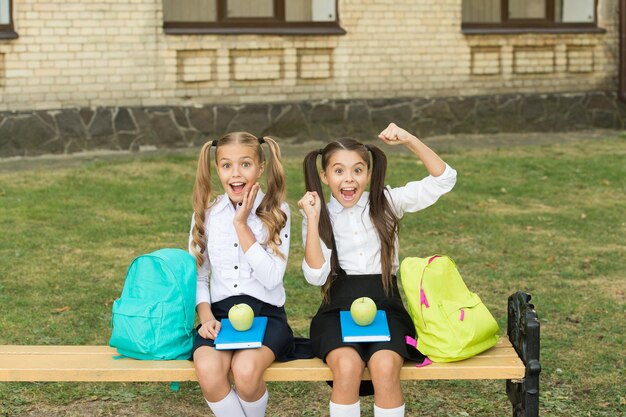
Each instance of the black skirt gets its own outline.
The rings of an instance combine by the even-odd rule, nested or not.
[[[384,292],[381,275],[345,275],[336,277],[330,288],[330,303],[322,304],[312,320],[310,328],[310,335],[314,355],[324,360],[329,352],[340,347],[351,346],[358,352],[364,362],[367,363],[373,354],[380,350],[390,350],[395,352],[406,359],[421,362],[425,359],[419,351],[405,342],[405,335],[416,339],[416,332],[412,321],[402,302],[397,284],[397,278],[393,276],[393,294],[386,296]],[[386,342],[358,343],[346,343],[342,342],[339,314],[340,310],[349,310],[352,303],[355,299],[364,296],[372,298],[375,302],[378,309],[386,311],[391,336],[391,340]]]
[[[298,359],[303,359],[313,357],[308,339],[294,338],[292,330],[288,324],[287,317],[284,307],[277,307],[269,304],[247,295],[239,295],[230,297],[215,303],[211,304],[211,310],[216,319],[220,320],[228,317],[228,311],[233,305],[244,303],[249,305],[253,310],[255,316],[264,316],[268,318],[268,323],[262,344],[270,349],[274,354],[277,361],[283,362]],[[210,339],[206,339],[197,334],[194,340],[193,353],[198,348],[202,346],[207,346],[214,347],[214,340]]]

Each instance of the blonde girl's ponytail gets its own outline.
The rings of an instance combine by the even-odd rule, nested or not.
[[[191,250],[196,259],[196,263],[198,267],[202,266],[205,260],[206,246],[206,232],[205,223],[206,211],[213,198],[211,184],[211,177],[210,168],[211,166],[210,153],[211,146],[217,141],[208,141],[202,148],[199,156],[192,196],[192,204],[194,212],[194,226],[192,230],[192,239]]]
[[[264,143],[268,145],[270,151],[268,160],[266,162],[266,193],[256,212],[257,215],[268,229],[268,239],[266,243],[272,250],[276,254],[284,260],[286,256],[278,249],[281,243],[280,232],[285,227],[287,220],[287,215],[281,208],[281,204],[285,201],[286,193],[286,181],[283,166],[281,160],[281,154],[279,146],[273,138],[269,137],[258,138],[259,146]]]

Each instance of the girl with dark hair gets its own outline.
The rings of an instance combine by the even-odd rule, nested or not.
[[[196,257],[197,272],[196,308],[200,323],[192,352],[197,377],[207,404],[217,417],[261,417],[265,415],[268,393],[263,377],[264,370],[275,360],[283,361],[293,359],[294,339],[284,308],[285,296],[283,282],[290,242],[290,212],[285,200],[285,178],[278,144],[270,137],[258,138],[246,132],[235,132],[205,144],[200,153],[193,193],[193,215],[189,240],[189,252]],[[255,315],[269,317],[262,348],[238,350],[214,350],[214,340],[221,328],[220,319],[227,318],[230,307],[243,302],[251,306]],[[211,150],[215,148],[215,169],[224,191],[223,195],[214,196],[211,183]],[[259,180],[265,171],[267,182],[266,195],[260,189]],[[229,372],[233,375],[235,389],[230,387]],[[266,161],[263,144],[269,148],[269,157]]]
[[[387,164],[386,155],[376,145],[365,145],[352,138],[343,138],[330,143],[322,149],[310,152],[304,159],[306,193],[298,203],[304,213],[303,236],[305,255],[302,265],[305,278],[311,284],[321,287],[323,301],[310,326],[310,335],[314,353],[328,364],[333,374],[333,386],[330,401],[330,417],[355,417],[360,415],[360,381],[366,365],[369,369],[375,397],[374,416],[404,416],[404,402],[400,382],[400,370],[405,359],[421,361],[424,356],[405,342],[405,336],[415,337],[415,330],[411,319],[402,303],[397,285],[399,220],[405,212],[415,212],[434,204],[441,196],[452,189],[456,181],[456,172],[415,136],[392,123],[378,135],[381,141],[392,146],[403,145],[420,159],[430,175],[422,180],[410,182],[403,187],[393,188],[384,186]],[[369,343],[342,343],[339,310],[349,310],[353,300],[364,296],[372,298],[380,310],[386,310],[392,341]],[[321,182],[330,188],[330,202],[325,204]],[[317,157],[321,155],[321,172],[317,166]]]

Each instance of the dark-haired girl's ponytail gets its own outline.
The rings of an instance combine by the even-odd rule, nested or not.
[[[334,279],[335,275],[344,273],[339,264],[332,226],[325,200],[317,165],[317,157],[322,153],[316,150],[308,153],[305,157],[303,163],[306,191],[314,191],[319,195],[321,207],[319,222],[319,234],[321,239],[327,247],[331,249],[331,269],[325,283],[321,289],[324,304],[330,301],[329,289]]]
[[[391,270],[393,261],[396,255],[396,242],[399,231],[399,220],[387,197],[385,186],[385,180],[387,168],[387,158],[383,151],[375,145],[366,145],[372,156],[372,172],[370,184],[370,192],[369,196],[370,214],[371,219],[377,231],[381,246],[381,255],[380,253],[382,279],[384,290],[387,295],[392,295],[394,286]]]

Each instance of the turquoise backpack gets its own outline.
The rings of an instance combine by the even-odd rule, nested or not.
[[[121,355],[139,359],[167,360],[178,359],[190,359],[194,334],[196,279],[196,261],[188,252],[178,249],[161,249],[149,254],[137,257],[129,267],[120,298],[114,301],[112,309],[112,334],[108,345],[116,348]]]
[[[499,341],[499,326],[477,294],[470,292],[459,273],[453,260],[448,257],[437,255],[429,258],[407,258],[402,261],[400,270],[402,284],[407,300],[410,314],[418,334],[417,349],[434,362],[449,362],[462,360],[480,353],[494,346]]]

